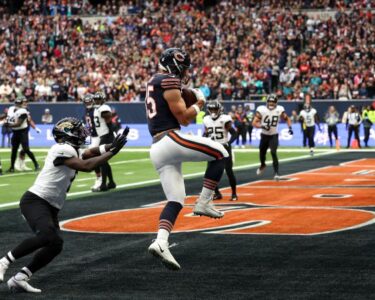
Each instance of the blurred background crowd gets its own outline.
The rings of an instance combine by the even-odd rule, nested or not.
[[[193,62],[191,85],[201,88],[208,99],[237,100],[260,99],[264,94],[275,92],[283,99],[294,101],[301,100],[307,92],[315,99],[333,99],[342,100],[375,98],[375,0],[296,0],[280,1],[274,0],[176,1],[90,1],[86,0],[16,1],[19,5],[9,5],[8,0],[0,0],[0,102],[12,102],[17,96],[25,95],[30,101],[40,102],[79,101],[85,93],[101,89],[106,93],[109,101],[133,102],[144,100],[146,82],[157,69],[158,58],[162,50],[171,46],[183,47],[190,53]]]

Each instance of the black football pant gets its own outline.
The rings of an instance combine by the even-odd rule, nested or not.
[[[11,141],[12,146],[11,159],[11,164],[10,168],[14,169],[14,165],[17,157],[17,153],[20,145],[22,145],[22,147],[23,151],[27,154],[32,161],[35,167],[39,166],[38,165],[38,164],[33,153],[30,151],[29,147],[28,128],[24,129],[18,130],[13,131],[13,133]]]
[[[356,125],[349,125],[348,130],[348,135],[347,148],[351,147],[350,146],[351,137],[352,137],[354,131],[355,140],[356,139],[358,143],[358,147],[361,148],[359,134],[359,125],[355,126]]]
[[[233,161],[231,145],[224,145],[224,147],[227,151],[229,153],[229,157],[225,158],[224,159],[225,167],[225,171],[227,175],[231,188],[233,196],[234,195],[236,195],[236,187],[237,183],[236,182],[236,178],[233,171]],[[219,189],[218,185],[215,189],[215,194],[217,194],[219,193]]]
[[[110,183],[114,183],[112,171],[110,164],[107,162],[100,166],[100,168],[102,179],[102,187],[106,187],[107,183],[107,177],[109,182]],[[110,144],[113,142],[114,138],[113,134],[111,133],[110,133],[100,137],[100,145],[106,144]]]
[[[309,148],[314,148],[315,146],[314,138],[315,132],[315,124],[314,126],[306,127],[306,134],[308,141]]]
[[[24,241],[11,251],[14,258],[18,259],[34,252],[37,251],[32,260],[27,267],[32,273],[34,273],[45,266],[55,258],[63,249],[63,240],[60,234],[60,231],[58,219],[58,209],[50,205],[47,201],[28,191],[21,198],[20,204],[21,212],[32,230],[35,234],[35,236],[24,240]]]
[[[236,140],[236,145],[239,145],[240,138],[241,136],[242,141],[242,145],[246,145],[246,141],[247,139],[246,137],[247,133],[247,129],[245,124],[244,123],[237,126],[237,128],[238,136]]]
[[[273,166],[275,173],[279,173],[279,164],[277,155],[278,141],[278,134],[273,135],[269,135],[261,134],[261,138],[259,146],[260,153],[259,151],[260,161],[262,166],[265,166],[267,150],[270,149],[273,162]]]
[[[252,141],[252,136],[253,126],[251,124],[248,126],[249,140],[250,145]]]
[[[370,131],[371,127],[364,127],[364,142],[366,147],[368,147],[368,143],[370,135]]]
[[[306,128],[304,128],[303,124],[301,124],[301,128],[303,137],[302,141],[303,143],[303,147],[306,147],[307,143],[307,139],[308,141],[307,137]]]
[[[338,134],[337,125],[329,125],[328,128],[328,134],[330,145],[331,148],[333,146],[332,135],[333,134],[335,138],[335,140],[338,140]]]

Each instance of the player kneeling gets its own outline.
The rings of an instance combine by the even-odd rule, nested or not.
[[[18,259],[39,250],[29,264],[8,280],[8,287],[13,292],[22,292],[41,293],[40,289],[32,287],[28,282],[32,274],[49,264],[63,249],[63,240],[60,233],[58,214],[64,203],[68,191],[78,171],[90,172],[98,166],[106,162],[119,152],[125,144],[129,128],[124,129],[123,134],[117,136],[112,143],[83,151],[79,149],[84,145],[89,133],[80,120],[73,118],[64,118],[53,127],[53,135],[56,143],[49,151],[43,168],[32,187],[22,196],[20,203],[21,212],[34,233],[34,237],[29,238],[20,243],[17,247],[7,253],[0,261],[0,282],[4,281],[4,275],[9,265]]]

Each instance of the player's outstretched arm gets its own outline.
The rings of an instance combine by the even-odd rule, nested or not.
[[[89,152],[83,154],[82,157],[87,159],[83,159],[74,157],[64,160],[64,165],[70,168],[78,171],[89,172],[93,170],[98,166],[104,163],[110,159],[120,151],[122,147],[126,144],[127,140],[126,138],[129,131],[129,127],[126,127],[123,133],[116,137],[112,144],[103,145],[99,147],[89,149],[88,148]],[[100,155],[88,158],[89,154],[99,154]]]
[[[204,100],[198,99],[196,104],[199,108],[198,110],[192,106],[186,109],[186,104],[182,98],[180,90],[176,89],[172,89],[170,90],[166,90],[163,94],[164,98],[168,103],[170,109],[173,114],[177,120],[181,125],[186,126],[190,124],[196,117],[199,111],[203,108]]]

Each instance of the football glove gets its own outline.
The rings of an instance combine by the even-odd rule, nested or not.
[[[205,105],[206,101],[206,99],[203,93],[200,89],[194,88],[196,89],[192,89],[192,91],[195,95],[198,101],[202,101]]]
[[[122,134],[117,135],[111,145],[109,151],[112,152],[113,155],[116,155],[126,143],[127,141],[127,136],[129,132],[129,128],[127,125],[126,127],[123,131]]]
[[[291,135],[293,135],[293,131],[292,127],[289,127],[288,133]]]
[[[35,130],[39,135],[41,132],[41,128],[40,130],[37,126],[35,129]]]

